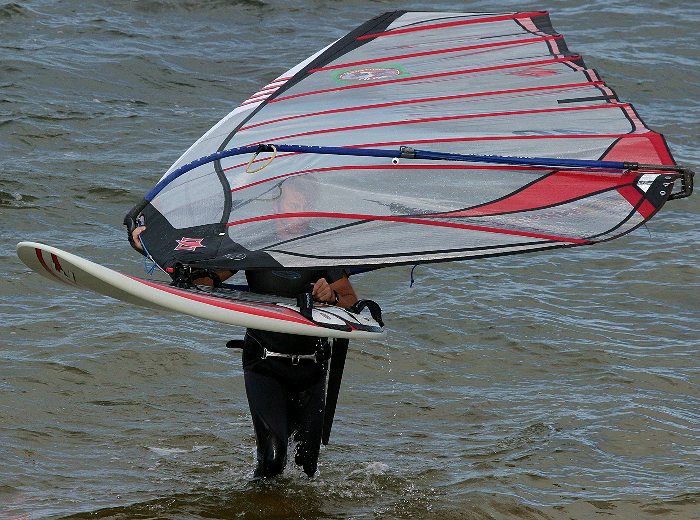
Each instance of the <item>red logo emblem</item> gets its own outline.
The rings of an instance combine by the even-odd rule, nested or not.
[[[196,251],[197,248],[202,247],[207,247],[202,244],[204,238],[194,238],[184,237],[178,241],[177,239],[178,245],[174,250]]]

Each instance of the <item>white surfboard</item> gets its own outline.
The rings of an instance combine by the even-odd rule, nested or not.
[[[166,282],[139,278],[124,274],[57,248],[34,242],[20,242],[17,246],[17,253],[22,262],[34,271],[51,280],[78,289],[86,289],[133,304],[158,309],[165,309],[231,325],[285,333],[323,337],[352,338],[383,336],[384,330],[375,320],[364,314],[356,314],[340,307],[318,304],[314,306],[311,321],[302,315],[294,300],[265,301],[264,296],[222,288],[217,289],[201,287],[187,289],[175,287]]]

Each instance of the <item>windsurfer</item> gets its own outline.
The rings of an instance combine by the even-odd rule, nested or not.
[[[270,477],[281,473],[286,463],[287,446],[291,434],[295,431],[294,438],[298,443],[295,460],[309,477],[315,475],[321,441],[325,408],[326,382],[330,345],[327,339],[248,329],[245,337],[243,359],[245,384],[257,441],[257,466],[255,477]],[[345,273],[341,269],[315,271],[247,271],[246,276],[251,290],[285,296],[294,296],[304,291],[313,284],[314,300],[349,307],[356,303],[357,297]]]
[[[245,386],[256,437],[257,453],[257,467],[254,473],[255,479],[272,477],[283,472],[287,460],[287,447],[292,434],[297,442],[295,461],[310,478],[316,473],[324,422],[327,374],[330,345],[328,339],[248,329],[244,339],[242,360]],[[275,294],[279,296],[293,297],[310,290],[314,300],[349,308],[359,300],[343,269],[322,270],[264,270],[246,271],[246,278],[252,292]],[[142,252],[139,236],[146,227],[140,226],[132,231],[133,245]],[[215,273],[222,280],[234,275],[229,271]],[[196,284],[213,284],[212,279],[197,279]]]

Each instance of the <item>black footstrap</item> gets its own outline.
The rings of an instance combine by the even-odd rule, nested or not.
[[[328,378],[325,409],[323,418],[322,441],[323,445],[328,445],[342,379],[349,343],[349,339],[339,338],[335,338],[333,341]]]
[[[217,273],[208,269],[198,268],[185,264],[177,263],[168,271],[172,279],[172,281],[170,285],[181,288],[194,288],[194,280],[209,278],[212,280],[213,287],[217,288],[223,285],[221,280]]]
[[[313,308],[314,302],[313,297],[311,292],[305,292],[297,295],[297,305],[299,308],[299,312],[306,318],[313,321]]]
[[[362,299],[357,301],[353,306],[348,309],[352,312],[358,314],[366,308],[368,308],[372,317],[380,326],[384,326],[382,319],[382,312],[380,306],[375,301]]]

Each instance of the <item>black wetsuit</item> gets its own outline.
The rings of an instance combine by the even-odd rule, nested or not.
[[[292,433],[298,443],[295,461],[310,476],[315,475],[320,447],[325,406],[327,361],[330,351],[327,339],[249,329],[246,333],[243,356],[245,386],[255,431],[257,448],[257,466],[254,477],[270,477],[281,473],[286,465],[288,441]],[[313,283],[323,277],[331,284],[343,277],[343,270],[314,270],[246,271],[246,278],[252,291],[294,297],[301,293],[310,291]],[[287,354],[313,354],[320,351],[318,361],[303,359],[295,363],[292,359],[272,356],[262,359],[263,349],[273,352]]]

